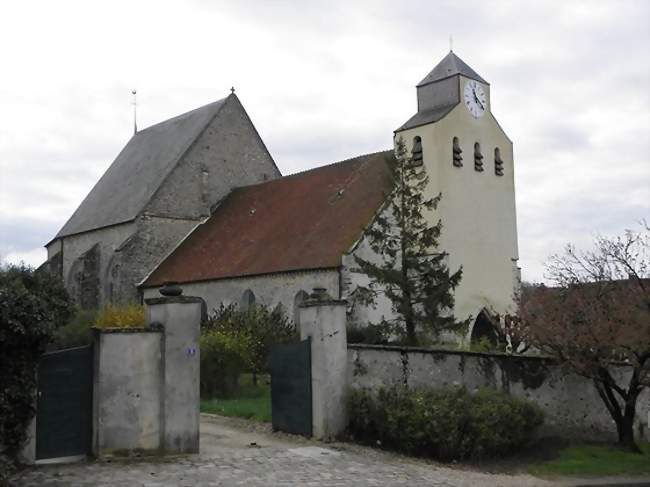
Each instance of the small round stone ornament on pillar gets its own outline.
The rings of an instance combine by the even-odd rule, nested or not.
[[[177,282],[170,281],[164,283],[162,287],[159,289],[159,293],[163,296],[168,297],[174,297],[182,295],[183,292],[182,289]]]
[[[327,292],[326,288],[322,287],[314,287],[312,292],[306,301],[319,302],[333,301],[333,299]]]

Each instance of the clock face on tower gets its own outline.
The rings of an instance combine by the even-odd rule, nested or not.
[[[465,85],[464,90],[464,103],[469,112],[476,118],[482,117],[487,109],[487,98],[484,90],[480,83],[470,79]]]

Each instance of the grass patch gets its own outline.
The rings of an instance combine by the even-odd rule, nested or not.
[[[269,380],[269,376],[262,376],[258,377],[258,385],[252,385],[252,374],[243,374],[240,379],[240,385],[236,393],[227,398],[202,398],[200,405],[201,412],[233,417],[239,417],[264,422],[271,422],[271,394]]]
[[[529,472],[534,474],[551,475],[635,475],[650,474],[650,443],[643,443],[639,445],[643,452],[641,455],[628,452],[615,446],[595,445],[587,445],[571,446],[560,450],[558,458],[529,468]]]

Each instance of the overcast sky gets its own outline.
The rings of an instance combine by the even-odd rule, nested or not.
[[[197,0],[175,1],[20,1],[2,3],[0,10],[1,75],[0,80],[0,257],[5,261],[40,264],[46,257],[42,246],[54,236],[132,135],[131,89],[139,90],[138,124],[142,128],[226,96],[233,86],[284,175],[392,146],[392,131],[416,112],[415,86],[449,50],[449,34],[453,34],[454,51],[491,84],[492,111],[514,143],[520,256],[524,280],[542,280],[544,259],[570,241],[585,247],[595,233],[614,234],[650,216],[650,2],[646,1],[423,1],[233,1]]]

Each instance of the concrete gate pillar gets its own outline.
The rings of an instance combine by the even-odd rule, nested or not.
[[[159,323],[164,329],[162,350],[163,360],[162,375],[163,395],[161,403],[162,417],[161,446],[166,453],[197,453],[199,449],[200,354],[199,343],[202,302],[201,298],[181,296],[180,289],[176,288],[179,295],[146,299],[146,318],[149,325]]]
[[[311,337],[311,367],[313,436],[318,439],[329,440],[343,433],[347,425],[345,397],[347,374],[346,301],[334,300],[324,289],[316,288],[309,298],[300,305],[300,330],[301,340]]]

